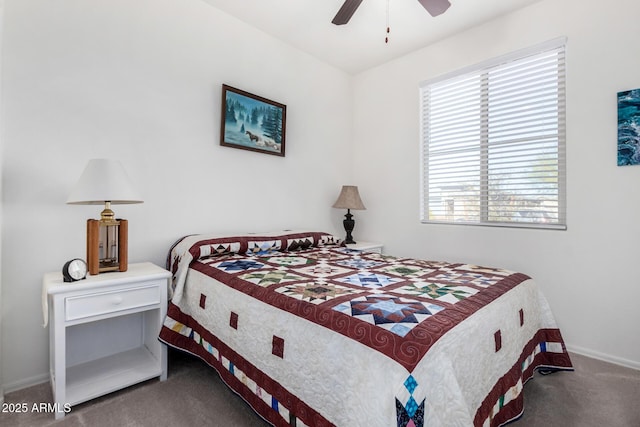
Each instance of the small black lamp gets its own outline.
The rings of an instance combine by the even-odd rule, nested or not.
[[[366,209],[360,197],[357,186],[345,185],[342,189],[337,201],[333,204],[333,208],[347,209],[347,213],[343,222],[346,233],[346,237],[345,244],[351,244],[356,243],[353,239],[351,234],[355,225],[355,221],[353,220],[353,216],[350,212],[351,209],[358,210],[366,210]]]

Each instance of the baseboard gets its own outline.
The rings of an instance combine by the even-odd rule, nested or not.
[[[640,362],[626,359],[602,353],[584,348],[579,346],[567,345],[567,350],[571,353],[575,353],[584,356],[614,364],[638,370],[640,370]]]
[[[49,381],[49,375],[45,374],[42,374],[11,383],[3,384],[3,388],[4,394],[19,390],[36,385]]]

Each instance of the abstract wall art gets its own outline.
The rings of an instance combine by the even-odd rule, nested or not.
[[[617,162],[618,166],[631,165],[635,165],[640,164],[640,89],[635,89],[617,93],[618,107],[618,143]]]

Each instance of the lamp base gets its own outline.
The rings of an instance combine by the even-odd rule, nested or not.
[[[89,274],[94,275],[101,273],[113,271],[118,271],[122,272],[127,271],[128,265],[128,221],[121,219],[104,221],[100,220],[90,219],[87,222],[87,263]]]
[[[349,208],[347,214],[345,214],[345,218],[343,221],[343,225],[345,229],[346,233],[345,244],[352,244],[356,243],[353,239],[352,234],[351,234],[353,230],[355,225],[355,221],[353,220],[353,216],[350,212]]]

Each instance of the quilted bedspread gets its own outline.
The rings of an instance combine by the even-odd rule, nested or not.
[[[573,369],[562,338],[547,303],[533,280],[521,273],[466,264],[418,260],[350,250],[329,234],[313,232],[226,237],[188,236],[172,248],[168,262],[173,275],[172,298],[159,339],[201,357],[218,371],[223,380],[271,424],[281,426],[371,426],[392,427],[453,426],[497,426],[519,417],[524,409],[522,387],[536,369],[547,371]]]

